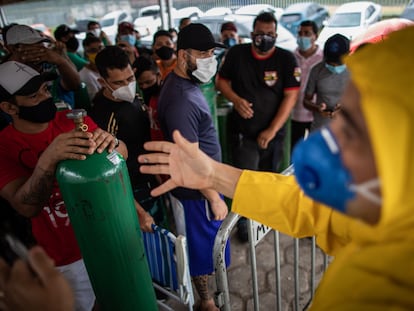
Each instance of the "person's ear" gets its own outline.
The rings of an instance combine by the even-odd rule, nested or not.
[[[100,84],[102,88],[108,88],[108,86],[105,80],[101,77],[100,76],[97,80],[99,84]]]
[[[12,116],[13,115],[17,115],[19,111],[18,106],[9,102],[5,101],[1,101],[3,102],[0,102],[0,109],[4,112]]]

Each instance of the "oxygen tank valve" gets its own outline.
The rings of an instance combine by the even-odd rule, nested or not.
[[[74,121],[75,125],[75,129],[81,131],[86,132],[88,129],[88,125],[84,123],[83,124],[84,118],[87,114],[86,110],[84,109],[73,109],[66,115],[68,119],[72,119]]]

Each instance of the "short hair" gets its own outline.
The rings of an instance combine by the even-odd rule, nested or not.
[[[98,70],[100,75],[104,78],[108,78],[108,69],[119,69],[121,70],[126,68],[129,64],[129,58],[126,52],[121,48],[117,46],[107,46],[101,51],[97,54],[95,61]]]
[[[87,28],[89,31],[90,27],[91,27],[95,25],[99,25],[100,26],[99,22],[95,21],[89,21],[87,24]]]
[[[313,32],[317,35],[319,30],[317,24],[313,21],[309,20],[305,20],[300,23],[300,27],[312,27]]]
[[[160,72],[158,65],[155,62],[151,57],[141,56],[139,56],[134,63],[133,67],[136,68],[135,77],[138,79],[144,71],[151,71],[156,74]]]
[[[174,28],[172,27],[168,29],[168,31],[170,34],[174,33],[178,34],[177,30]]]
[[[162,36],[166,36],[170,38],[172,41],[173,39],[173,38],[170,32],[166,30],[160,30],[156,32],[153,36],[153,44],[154,44],[157,38]]]
[[[191,18],[189,17],[184,17],[180,19],[179,24],[179,29],[181,30],[184,23],[188,21],[191,21]]]
[[[102,43],[102,40],[94,35],[89,33],[86,36],[86,37],[82,42],[83,47],[86,47],[94,43]]]
[[[277,28],[277,21],[273,13],[269,12],[263,12],[259,14],[258,14],[254,20],[253,25],[253,30],[255,27],[257,22],[270,23],[272,22],[275,23],[275,27]]]

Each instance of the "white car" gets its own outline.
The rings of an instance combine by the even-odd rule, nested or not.
[[[195,20],[203,16],[204,14],[204,12],[197,7],[193,6],[189,7],[186,7],[178,9],[174,12],[172,12],[172,16],[174,19],[181,18],[189,17],[190,18],[193,20]]]
[[[133,23],[132,22],[132,17],[130,13],[126,11],[121,10],[117,10],[109,13],[105,15],[101,18],[99,22],[103,31],[108,35],[109,39],[113,42],[115,42],[115,37],[117,33],[118,28],[118,24],[125,21]]]
[[[204,12],[204,16],[222,16],[229,15],[233,13],[231,9],[226,7],[213,7],[215,8],[208,9],[208,10]]]
[[[317,43],[323,46],[326,40],[333,35],[338,33],[343,35],[351,40],[356,36],[364,32],[368,26],[380,20],[382,16],[381,9],[382,9],[381,5],[368,1],[362,1],[358,2],[354,2],[346,3],[338,7],[337,9],[330,19],[329,19],[319,35]]]
[[[250,5],[246,5],[241,7],[234,11],[235,16],[236,15],[243,15],[256,16],[261,13],[264,12],[272,12],[275,16],[277,20],[279,20],[284,11],[282,8],[275,7],[271,5],[267,4],[252,4]]]

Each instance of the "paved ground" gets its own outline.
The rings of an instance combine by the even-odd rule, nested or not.
[[[228,269],[228,275],[231,306],[231,311],[247,311],[254,310],[249,250],[247,243],[240,243],[233,232],[231,239],[231,248],[232,260],[231,265]],[[257,258],[257,267],[259,291],[259,302],[260,306],[259,310],[268,311],[277,309],[274,250],[274,235],[271,231],[260,243],[256,248]],[[295,310],[294,271],[294,239],[280,234],[281,290],[281,305],[283,311],[291,310]],[[310,299],[311,277],[310,278],[311,264],[311,239],[302,239],[299,243],[299,310],[302,310]],[[317,283],[324,269],[324,256],[321,251],[317,249],[315,262],[316,282]],[[174,310],[179,311],[187,310],[186,308],[170,301],[168,303]],[[211,292],[215,291],[215,281],[213,278],[211,284]]]

